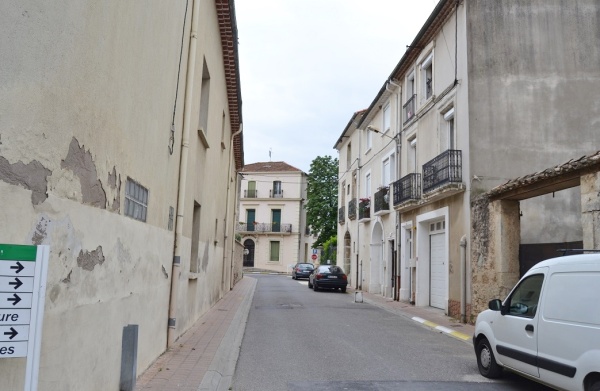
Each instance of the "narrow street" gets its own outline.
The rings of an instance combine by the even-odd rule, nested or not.
[[[233,391],[268,390],[275,391],[402,390],[546,390],[546,388],[508,373],[501,381],[492,382],[479,375],[472,344],[430,330],[407,318],[366,303],[354,303],[352,294],[331,291],[314,292],[308,288],[306,280],[296,281],[284,275],[256,275],[258,282],[251,307],[232,386]]]

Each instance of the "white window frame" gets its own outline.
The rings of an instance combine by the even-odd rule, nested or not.
[[[384,107],[382,111],[382,117],[383,115],[382,124],[382,133],[387,133],[391,128],[391,106],[389,101]]]
[[[422,96],[422,101],[427,101],[433,97],[434,86],[433,63],[433,55],[434,55],[433,51],[423,60],[420,67],[421,71]],[[429,69],[431,73],[431,86],[429,96],[427,93],[427,75]]]
[[[453,106],[443,114],[445,128],[447,144],[447,150],[456,149],[456,131],[455,112],[454,108]]]
[[[382,158],[382,186],[388,186],[396,180],[396,154],[393,152],[386,155]],[[385,162],[387,161],[389,162],[388,177],[386,183],[386,175]]]
[[[372,136],[373,132],[367,128],[366,131],[366,149],[365,153],[367,153],[371,150],[372,146]]]
[[[370,170],[365,173],[365,188],[364,186],[365,192],[365,198],[371,198],[372,194],[371,193],[371,185],[372,179],[371,172]]]

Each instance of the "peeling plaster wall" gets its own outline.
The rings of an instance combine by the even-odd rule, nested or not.
[[[226,238],[233,238],[233,226],[225,233],[226,204],[234,215],[235,186],[226,197],[231,174],[228,170],[230,125],[228,116],[222,141],[223,113],[228,113],[221,45],[214,2],[201,2],[198,63],[206,57],[211,76],[211,110],[208,121],[208,149],[200,141],[192,123],[190,146],[190,169],[186,183],[182,274],[171,276],[175,232],[168,228],[170,207],[176,208],[184,91],[181,84],[178,92],[173,155],[169,149],[186,1],[138,3],[134,2],[87,3],[74,0],[59,0],[51,4],[32,0],[0,3],[0,47],[5,55],[0,76],[0,210],[0,238],[2,243],[49,244],[50,256],[40,369],[40,390],[67,391],[118,389],[120,369],[122,328],[128,324],[139,324],[138,375],[165,350],[171,277],[180,279],[177,331],[180,335],[227,292],[232,275],[224,263]],[[202,217],[201,240],[203,270],[193,280],[188,272],[193,200],[202,204],[207,213]],[[124,216],[125,183],[129,177],[150,191],[146,223]],[[0,360],[1,389],[8,391],[23,390],[24,359]],[[188,55],[189,29],[184,36],[183,56]],[[180,81],[185,80],[187,62],[183,60]],[[187,11],[186,30],[190,26],[191,11]],[[198,96],[191,107],[200,107]]]
[[[582,222],[584,235],[583,236],[583,248],[588,249],[600,249],[600,172],[597,172],[581,176],[581,190]]]

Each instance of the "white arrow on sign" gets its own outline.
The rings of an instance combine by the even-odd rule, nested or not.
[[[0,308],[32,308],[32,303],[33,293],[14,293],[0,292]]]
[[[9,325],[7,326],[0,326],[0,342],[19,341],[27,341],[29,337],[29,325]]]
[[[0,275],[7,276],[22,276],[29,277],[34,276],[35,272],[35,262],[31,261],[0,260]]]
[[[34,277],[10,276],[0,276],[0,292],[33,292]]]

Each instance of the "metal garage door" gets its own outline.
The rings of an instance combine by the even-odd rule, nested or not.
[[[435,233],[430,234],[430,306],[442,309],[445,309],[447,290],[447,283],[448,277],[446,263],[445,232]]]

